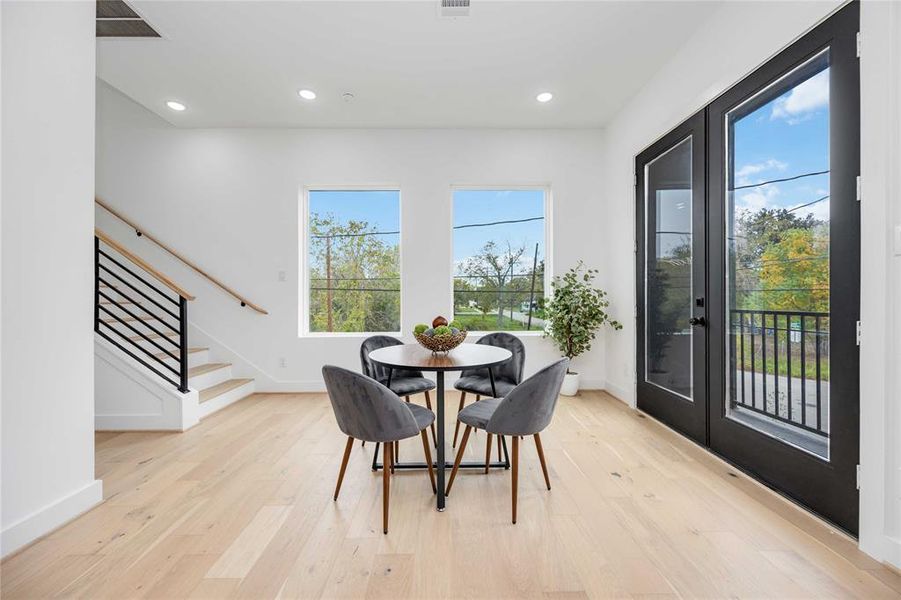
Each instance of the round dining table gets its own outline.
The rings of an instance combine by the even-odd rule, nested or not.
[[[461,371],[465,369],[488,369],[493,395],[497,396],[494,386],[494,378],[492,368],[511,359],[513,354],[507,349],[483,344],[464,343],[446,353],[434,353],[416,343],[383,347],[369,353],[369,359],[388,368],[389,372],[388,387],[394,370],[412,370],[436,373],[437,457],[434,465],[437,472],[437,511],[445,510],[445,469],[454,466],[445,460],[445,385],[444,374],[449,371]],[[394,465],[395,469],[427,468],[427,463],[399,463]],[[463,463],[460,468],[485,468],[485,463]],[[503,462],[490,465],[509,468],[509,457]],[[373,469],[384,468],[373,459]],[[504,453],[507,454],[506,445],[502,439]]]

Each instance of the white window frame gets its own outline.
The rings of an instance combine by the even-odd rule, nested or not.
[[[403,194],[400,184],[330,184],[326,185],[309,185],[303,186],[299,201],[298,284],[298,338],[352,338],[363,339],[375,335],[401,336],[404,328],[403,243]],[[389,191],[398,193],[399,228],[398,243],[398,266],[400,295],[399,304],[399,314],[400,331],[350,332],[318,332],[310,331],[309,323],[310,293],[309,244],[310,239],[309,224],[310,193],[320,191]]]
[[[450,274],[449,291],[450,305],[448,314],[454,315],[454,232],[453,228],[454,218],[454,192],[459,191],[542,191],[544,195],[544,230],[545,252],[544,292],[546,299],[551,297],[551,288],[550,284],[553,279],[553,267],[552,212],[553,204],[552,185],[548,183],[535,183],[531,184],[515,184],[511,185],[493,184],[457,184],[451,185],[449,194],[450,214]],[[544,336],[544,331],[503,331],[520,337],[537,337]],[[469,334],[476,339],[498,331],[474,331]]]

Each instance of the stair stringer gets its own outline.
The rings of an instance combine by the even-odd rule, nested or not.
[[[95,431],[123,431],[154,430],[185,431],[198,423],[200,416],[198,391],[193,389],[183,393],[100,336],[95,334],[94,354],[95,388]]]

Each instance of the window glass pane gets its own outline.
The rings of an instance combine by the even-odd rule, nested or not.
[[[315,190],[309,192],[308,239],[308,324],[310,332],[400,332],[400,269],[399,264],[400,192],[396,190]]]
[[[727,214],[726,233],[728,362],[727,367],[728,417],[827,459],[829,449],[830,355],[830,221],[829,54],[826,50],[727,114]]]
[[[454,319],[469,331],[507,331],[540,330],[544,329],[545,271],[545,189],[478,190],[455,190],[453,195],[454,293]]]
[[[689,137],[656,158],[645,166],[645,195],[647,221],[646,258],[646,381],[664,388],[689,400],[693,400],[693,332],[689,322],[693,309],[692,276],[692,216],[693,212],[692,191],[692,138]]]

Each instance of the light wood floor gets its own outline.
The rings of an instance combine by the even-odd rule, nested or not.
[[[393,477],[390,533],[381,534],[381,480],[369,467],[372,447],[354,447],[339,501],[331,498],[345,438],[338,432],[325,395],[255,395],[212,416],[187,433],[97,434],[96,469],[104,484],[105,503],[1,564],[3,598],[83,597],[88,598],[336,598],[531,598],[644,597],[769,598],[899,597],[901,578],[859,552],[854,542],[752,482],[697,447],[601,392],[561,400],[553,425],[543,436],[554,490],[546,491],[533,444],[528,439],[522,448],[518,525],[510,524],[510,472],[461,472],[444,513],[438,513],[425,472],[399,472]],[[420,439],[401,442],[401,460],[421,457]],[[484,458],[484,433],[471,437],[470,459]],[[449,394],[448,408],[456,406],[456,396]]]

